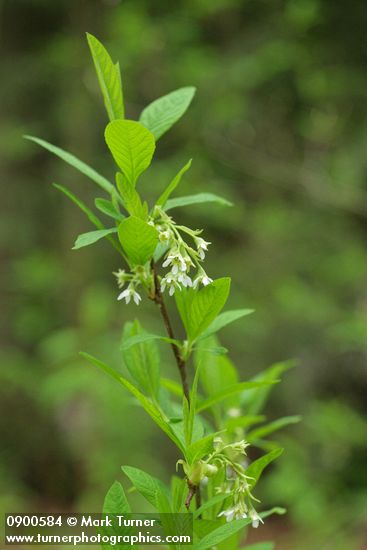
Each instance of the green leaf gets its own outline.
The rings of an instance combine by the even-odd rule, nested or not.
[[[122,485],[118,482],[116,480],[109,490],[104,501],[103,514],[110,515],[123,515],[131,512],[130,506],[127,500]],[[134,527],[128,527],[120,528],[114,525],[112,526],[102,526],[97,529],[99,534],[110,537],[120,535],[132,535],[134,531]],[[113,548],[120,550],[126,549],[127,545],[119,544],[111,546],[110,544],[102,543],[103,550],[109,550]]]
[[[262,472],[265,468],[268,465],[282,454],[284,449],[278,448],[263,456],[251,463],[249,467],[246,470],[246,475],[250,477],[249,481],[250,489],[254,488],[258,481]]]
[[[166,203],[169,197],[178,185],[180,183],[181,179],[184,174],[190,167],[192,163],[192,159],[190,159],[187,163],[176,175],[170,183],[165,190],[160,196],[157,201],[156,204],[163,207]]]
[[[158,340],[163,341],[167,343],[173,343],[179,347],[183,344],[178,340],[172,339],[167,337],[154,334],[146,332],[139,334],[133,336],[125,338],[124,339],[120,347],[121,351],[129,350],[133,346],[154,340]]]
[[[135,188],[133,184],[129,182],[125,176],[121,173],[116,173],[116,180],[117,186],[120,192],[124,202],[124,206],[128,213],[147,221],[148,215],[148,207],[146,203],[142,204],[140,197]]]
[[[161,378],[161,385],[174,395],[175,395],[182,398],[183,392],[181,384],[180,384],[173,380],[165,378]]]
[[[199,341],[197,350],[195,354],[195,365],[201,364],[201,383],[207,396],[212,396],[222,391],[226,388],[235,385],[238,381],[238,376],[237,371],[230,359],[227,357],[217,355],[208,350],[208,347],[214,347],[218,345],[218,340],[214,335]],[[239,406],[239,396],[235,394],[222,401],[220,406],[227,409]]]
[[[107,125],[105,132],[105,139],[115,161],[129,182],[134,186],[139,176],[147,169],[151,162],[155,148],[154,136],[143,125],[138,122],[130,120],[114,120]]]
[[[273,550],[275,547],[274,543],[270,541],[256,543],[248,546],[243,547],[244,550]]]
[[[198,518],[200,519],[195,519],[193,523],[194,531],[195,534],[198,538],[200,540],[211,532],[218,527],[219,522],[218,520],[206,519]]]
[[[213,452],[213,439],[222,432],[214,432],[191,444],[187,449],[185,455],[188,463],[192,464],[212,452]]]
[[[198,383],[200,368],[199,370],[199,366],[196,370],[192,386],[190,393],[190,403],[187,403],[188,407],[188,414],[184,415],[185,427],[185,439],[186,445],[190,445],[192,441],[193,435],[194,423],[196,410],[197,392]],[[188,401],[184,396],[184,404]]]
[[[225,355],[228,353],[228,349],[222,346],[215,346],[217,347],[213,347],[203,348],[203,351],[205,351],[213,355],[215,355],[220,356]],[[194,350],[198,348],[193,348]]]
[[[104,501],[103,512],[105,514],[118,514],[131,513],[131,509],[122,486],[118,481],[115,481],[107,493]]]
[[[187,333],[189,332],[190,314],[190,310],[192,302],[195,296],[195,292],[191,289],[183,289],[179,292],[175,292],[174,296],[177,308],[181,319]]]
[[[96,198],[95,201],[95,205],[98,210],[104,214],[118,221],[122,221],[125,217],[124,215],[119,212],[111,201],[101,198]]]
[[[110,195],[117,196],[121,202],[121,200],[114,186],[105,178],[99,174],[92,168],[73,155],[62,149],[53,145],[42,139],[27,135],[24,136],[24,138],[34,142],[51,152],[82,173],[97,184],[100,187]]]
[[[57,189],[63,193],[83,211],[91,222],[99,229],[104,229],[104,225],[94,213],[86,206],[84,202],[79,199],[78,197],[65,187],[55,183],[51,184]]]
[[[138,385],[139,389],[156,399],[158,399],[160,375],[160,360],[158,347],[152,339],[141,342],[127,348],[123,346],[125,341],[137,336],[143,337],[145,333],[137,319],[133,323],[129,322],[125,324],[123,333],[122,346],[122,353],[124,362],[130,374]]]
[[[272,433],[279,430],[288,425],[297,423],[301,421],[302,417],[300,416],[287,416],[274,421],[264,426],[255,429],[247,433],[246,437],[246,441],[250,442],[255,441],[262,438],[267,436]]]
[[[193,204],[197,204],[211,202],[217,203],[224,206],[233,206],[233,204],[227,200],[219,196],[212,193],[197,193],[199,194],[190,195],[167,200],[164,209],[167,211],[174,208],[188,206]]]
[[[263,380],[261,381],[256,381],[242,382],[228,387],[212,395],[199,403],[197,408],[197,412],[200,412],[209,408],[227,398],[231,396],[253,388],[260,387],[267,385],[271,385],[277,382],[273,380]]]
[[[169,503],[170,497],[168,488],[158,479],[137,468],[129,466],[122,466],[122,470],[129,479],[138,492],[153,506],[160,511],[159,509],[163,499],[168,505]],[[167,513],[167,509],[163,511]]]
[[[227,539],[251,523],[251,518],[240,520],[236,520],[229,523],[226,523],[215,529],[210,533],[202,538],[199,543],[193,545],[193,550],[205,550],[214,546]]]
[[[92,35],[87,32],[87,39],[91,52],[98,79],[103,96],[106,109],[110,120],[120,119],[124,119],[124,113],[123,96],[121,84],[121,79],[119,65],[113,63],[107,51],[100,41]]]
[[[190,431],[190,418],[189,420],[190,412],[189,404],[188,400],[184,394],[183,399],[183,403],[182,407],[183,411],[183,421],[184,437],[185,445],[189,445]]]
[[[77,237],[76,241],[73,247],[73,250],[76,250],[86,246],[88,246],[113,233],[117,233],[117,228],[109,228],[111,229],[106,229],[94,231],[89,232],[81,234]]]
[[[233,310],[220,313],[214,321],[210,325],[204,333],[200,336],[200,340],[212,335],[220,330],[227,325],[237,320],[254,312],[254,309],[240,309],[236,310]]]
[[[144,265],[147,261],[151,259],[158,242],[158,233],[155,228],[139,218],[134,216],[131,216],[122,221],[118,228],[118,234],[120,242],[128,257],[134,265]]]
[[[184,449],[181,443],[173,432],[167,420],[163,416],[161,411],[151,403],[151,401],[147,398],[132,384],[113,369],[104,363],[87,353],[81,352],[80,355],[90,362],[92,363],[111,376],[126,388],[140,403],[146,412],[161,429],[176,445],[184,453]]]
[[[225,304],[230,290],[230,278],[227,277],[216,280],[195,293],[190,306],[190,313],[188,321],[188,335],[191,341],[193,341],[205,331],[219,313]]]
[[[180,478],[177,476],[171,476],[171,481],[172,507],[174,513],[183,512],[184,504],[186,498],[187,490],[187,483],[185,479]]]
[[[196,89],[190,86],[181,88],[170,93],[154,101],[143,110],[140,117],[140,122],[154,134],[156,141],[175,124],[183,115],[189,106],[194,96]]]
[[[69,190],[63,186],[59,185],[60,184],[53,183],[54,187],[63,193],[83,211],[91,222],[99,229],[102,230],[106,228],[103,224],[95,214],[77,197]],[[118,252],[125,258],[124,254],[119,245],[111,235],[108,235],[107,238]]]
[[[144,395],[127,380],[121,377],[120,381],[138,400],[149,415],[152,419],[168,436],[176,445],[183,453],[183,446],[179,440],[174,433],[171,427],[166,419],[162,415],[161,411],[154,406]]]
[[[121,377],[119,373],[115,370],[109,366],[93,356],[85,352],[80,352],[79,355],[85,359],[99,368],[118,382],[121,383]]]

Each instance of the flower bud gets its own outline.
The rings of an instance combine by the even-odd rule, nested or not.
[[[203,477],[205,477],[206,473],[205,472],[205,466],[206,466],[202,461],[198,461],[191,466],[190,470],[187,474],[189,481],[194,485],[198,485]]]
[[[218,470],[217,466],[210,464],[205,464],[204,467],[204,473],[207,477],[211,477],[217,474]]]

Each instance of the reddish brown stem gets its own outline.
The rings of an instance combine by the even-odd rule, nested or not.
[[[152,260],[152,269],[154,280],[154,295],[151,297],[158,306],[168,335],[170,339],[175,340],[175,337],[166,306],[163,298],[156,268],[154,263]],[[187,376],[186,364],[181,355],[179,347],[173,342],[171,342],[171,346],[176,362],[180,375],[183,392],[190,406],[190,397]],[[188,509],[195,494],[196,506],[197,510],[201,505],[201,498],[200,487],[193,485],[188,479],[189,492],[185,502],[186,509]]]
[[[192,499],[197,492],[197,486],[194,485],[190,483],[189,479],[188,482],[189,492],[185,501],[185,506],[187,509],[188,510],[190,506]]]
[[[164,302],[156,269],[154,264],[152,264],[152,267],[154,279],[154,286],[155,290],[153,298],[155,302],[158,306],[160,310],[161,315],[164,322],[167,333],[170,339],[174,340],[175,338],[173,330],[166,307]],[[171,342],[171,347],[174,355],[181,379],[181,382],[184,395],[190,404],[190,399],[188,382],[187,377],[186,364],[184,360],[182,359],[179,347],[173,342]]]

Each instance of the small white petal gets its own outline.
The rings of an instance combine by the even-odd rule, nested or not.
[[[136,292],[133,293],[133,298],[136,305],[139,305],[139,303],[141,300],[141,296]]]
[[[127,289],[125,290],[119,294],[118,298],[117,299],[117,300],[121,300],[125,298],[129,295],[129,290]]]
[[[171,260],[169,256],[163,263],[162,265],[164,268],[169,266],[171,262]]]

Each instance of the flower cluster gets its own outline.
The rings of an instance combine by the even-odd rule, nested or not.
[[[160,243],[163,250],[163,260],[162,267],[168,270],[161,279],[160,284],[162,292],[167,291],[171,297],[176,290],[189,287],[196,288],[200,285],[206,286],[213,281],[206,273],[201,264],[205,258],[210,243],[199,236],[202,230],[193,230],[185,226],[177,225],[171,217],[160,207],[156,206],[153,211],[148,223],[157,229]],[[140,285],[144,286],[148,291],[153,279],[149,266],[138,266],[129,273],[121,269],[114,273],[117,279],[118,285],[121,290],[117,300],[124,299],[127,304],[132,300],[138,305],[141,300],[141,296],[137,290]],[[182,236],[187,236],[192,240],[191,247]],[[193,270],[197,271],[193,277]]]
[[[168,290],[169,294],[173,295],[176,290],[181,290],[182,287],[191,287],[196,288],[200,284],[206,286],[212,282],[201,265],[201,263],[204,259],[210,243],[199,237],[201,230],[193,230],[185,226],[177,225],[171,217],[159,207],[155,207],[153,214],[153,218],[155,221],[155,226],[159,233],[160,242],[166,246],[166,250],[162,267],[170,269],[161,280],[161,287],[162,291]],[[183,237],[183,234],[187,235],[193,242],[194,247],[189,245]],[[196,269],[195,279],[190,275],[190,271]]]
[[[122,290],[118,296],[117,300],[125,300],[126,304],[130,304],[131,298],[138,306],[141,300],[141,296],[136,290],[141,284],[148,289],[152,280],[152,276],[148,269],[147,269],[142,266],[138,266],[129,273],[122,269],[120,269],[116,272],[113,273],[117,280],[118,287]],[[126,284],[128,287],[124,288]]]
[[[208,482],[208,478],[215,476],[219,470],[224,470],[225,474],[225,478],[222,484],[216,488],[217,494],[226,494],[231,501],[230,507],[220,512],[217,517],[225,517],[227,522],[234,520],[249,518],[255,528],[263,521],[253,506],[253,501],[260,502],[251,494],[251,477],[247,476],[244,464],[246,456],[246,449],[249,445],[244,439],[230,444],[225,444],[221,437],[216,437],[213,442],[214,446],[214,451],[204,460],[200,460],[191,465],[187,464],[184,460],[180,459],[177,464],[181,464],[188,480],[191,485],[204,485]]]
[[[263,521],[256,511],[252,503],[254,501],[258,501],[251,493],[251,478],[246,475],[244,465],[244,457],[246,457],[246,449],[249,444],[243,440],[230,444],[225,444],[221,438],[217,437],[214,441],[214,452],[208,458],[209,462],[219,463],[225,467],[225,480],[222,485],[216,488],[217,494],[224,493],[232,497],[232,503],[230,507],[220,512],[217,517],[225,517],[227,522],[237,519],[251,518],[252,526],[256,528]]]

